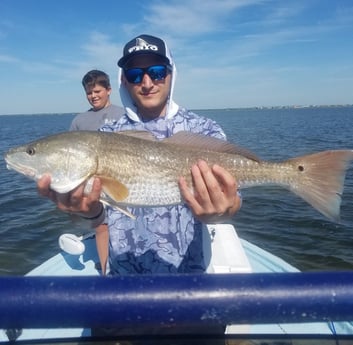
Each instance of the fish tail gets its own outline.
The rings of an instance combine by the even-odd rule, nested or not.
[[[286,162],[294,164],[299,177],[295,183],[289,186],[290,190],[305,200],[321,213],[332,220],[339,221],[341,200],[346,172],[353,158],[353,150],[334,150],[332,151],[325,151],[292,159]]]

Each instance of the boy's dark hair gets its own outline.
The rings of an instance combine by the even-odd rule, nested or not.
[[[82,84],[85,90],[92,88],[97,84],[107,89],[111,88],[109,76],[104,72],[99,70],[92,70],[88,72],[85,75],[82,80]]]

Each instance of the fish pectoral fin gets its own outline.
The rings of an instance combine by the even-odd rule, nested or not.
[[[100,178],[103,190],[113,201],[118,202],[122,201],[128,197],[129,193],[128,188],[123,184],[117,180],[110,177],[101,176],[97,176]]]
[[[103,204],[108,205],[116,209],[122,213],[133,219],[137,219],[134,215],[125,208],[121,206],[116,204],[125,199],[129,194],[129,192],[126,186],[115,179],[109,177],[99,176],[102,184],[102,191],[100,200]]]

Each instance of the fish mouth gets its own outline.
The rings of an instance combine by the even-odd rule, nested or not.
[[[35,179],[36,177],[36,172],[34,169],[27,167],[29,166],[24,166],[18,163],[16,163],[12,161],[7,157],[5,157],[6,165],[7,169],[9,170],[13,170],[23,174],[28,177],[32,179]]]

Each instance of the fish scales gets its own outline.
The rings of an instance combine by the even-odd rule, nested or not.
[[[235,176],[240,186],[245,187],[256,184],[273,183],[283,184],[285,180],[281,181],[275,176],[281,176],[277,173],[285,166],[276,164],[259,163],[246,158],[225,153],[220,153],[204,150],[190,150],[170,144],[162,145],[158,142],[144,142],[143,145],[139,143],[140,139],[132,137],[117,138],[103,137],[101,147],[109,147],[109,151],[104,154],[107,158],[100,165],[96,175],[102,175],[112,168],[111,174],[129,188],[129,194],[121,205],[156,206],[177,204],[181,202],[181,196],[177,181],[180,176],[186,177],[188,184],[192,185],[190,172],[191,166],[201,159],[211,165],[220,164]],[[103,157],[103,151],[97,155]],[[140,148],[137,152],[136,147]]]

